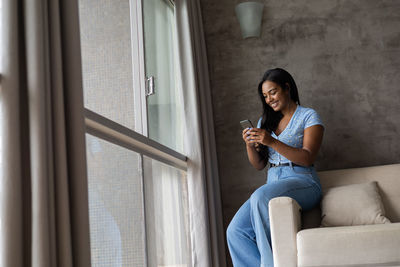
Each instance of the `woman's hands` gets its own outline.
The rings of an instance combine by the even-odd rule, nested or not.
[[[252,140],[251,141],[252,131],[255,128],[247,128],[242,131],[242,137],[246,144],[246,148],[248,157],[250,162],[256,169],[260,170],[264,169],[267,163],[265,156],[262,156],[259,152],[261,151],[261,147],[259,143]]]
[[[242,131],[242,137],[245,142],[247,146],[252,148],[254,147],[257,152],[260,152],[260,147],[258,143],[250,142],[250,130],[254,128],[247,128]]]
[[[245,128],[242,132],[242,137],[246,144],[246,145],[250,146],[254,146],[254,144],[250,143],[250,139],[248,138],[250,135],[250,130],[253,128]]]
[[[304,129],[303,148],[296,148],[288,145],[272,137],[266,130],[258,128],[247,128],[243,130],[242,137],[246,144],[248,157],[250,162],[256,169],[261,170],[266,166],[267,162],[266,158],[261,156],[260,150],[260,144],[267,146],[271,148],[294,163],[303,166],[310,166],[315,160],[318,151],[321,145],[323,136],[324,128],[320,125],[315,125]]]
[[[247,128],[243,130],[242,135],[243,138],[246,143],[246,145],[251,146],[255,146],[257,150],[259,144],[262,144],[266,146],[271,146],[275,141],[275,140],[265,129],[257,128]]]

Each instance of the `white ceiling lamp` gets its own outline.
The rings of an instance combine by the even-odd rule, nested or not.
[[[261,26],[263,10],[264,4],[257,2],[245,2],[238,4],[235,8],[236,15],[239,21],[242,34],[243,38],[255,37],[259,37],[261,32]]]

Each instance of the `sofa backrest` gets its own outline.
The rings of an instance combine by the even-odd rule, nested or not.
[[[323,190],[324,191],[331,187],[367,182],[372,181],[377,181],[387,218],[392,222],[400,222],[400,164],[393,164],[391,165],[386,165],[370,167],[335,170],[318,172]],[[313,210],[302,214],[303,228],[307,228],[318,227],[320,224],[320,208],[318,207]]]

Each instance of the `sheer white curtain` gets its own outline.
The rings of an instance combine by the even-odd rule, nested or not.
[[[192,260],[193,266],[226,266],[225,257],[225,251],[219,183],[213,123],[212,108],[207,59],[199,0],[176,0],[176,21],[178,45],[180,56],[180,69],[182,81],[185,121],[187,130],[185,144],[186,149],[185,154],[189,157],[188,168],[188,186],[190,217]]]
[[[174,267],[183,266],[191,266],[190,246],[188,233],[189,231],[187,197],[187,179],[186,172],[145,157],[144,162],[145,195],[146,199],[146,217],[148,256],[148,266],[169,266]]]
[[[1,144],[0,189],[0,266],[27,266],[42,267],[65,266],[90,266],[90,260],[85,149],[79,42],[78,13],[76,1],[66,0],[43,0],[29,1],[1,0],[1,55],[0,70],[1,74],[0,113]]]

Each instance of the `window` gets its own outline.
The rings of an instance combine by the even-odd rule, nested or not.
[[[173,1],[161,0],[113,0],[79,0],[84,99],[86,111],[88,176],[89,188],[89,207],[92,266],[191,266],[188,214],[187,171],[186,157],[183,153],[183,103],[176,62],[178,58],[175,29],[175,9]]]

